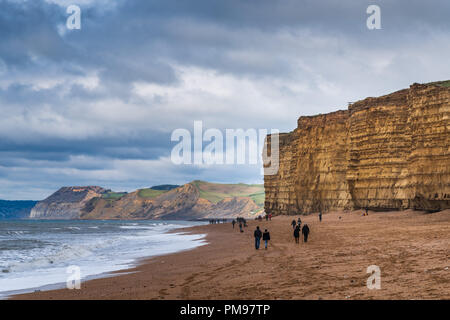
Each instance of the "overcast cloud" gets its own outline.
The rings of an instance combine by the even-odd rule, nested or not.
[[[214,166],[174,165],[169,158],[174,143],[169,140],[175,128],[193,129],[193,120],[203,120],[204,128],[242,128],[294,130],[298,116],[329,112],[346,108],[348,102],[405,88],[413,83],[450,79],[450,31],[450,1],[374,1],[324,0],[320,1],[232,0],[175,1],[123,0],[0,0],[0,199],[43,199],[63,185],[99,185],[119,191],[165,183],[180,184],[196,179],[223,182],[262,183],[259,166],[242,165]],[[371,3],[381,6],[382,30],[368,30],[366,9]],[[75,3],[81,7],[81,30],[68,30],[66,7]]]

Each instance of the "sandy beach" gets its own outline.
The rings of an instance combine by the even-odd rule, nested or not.
[[[136,268],[126,271],[131,273],[83,282],[80,290],[62,289],[14,296],[13,299],[344,299],[450,299],[450,210],[430,214],[410,210],[401,212],[370,212],[369,216],[362,216],[362,211],[342,212],[332,212],[323,215],[323,221],[319,222],[317,215],[302,216],[302,221],[310,226],[311,231],[308,243],[295,244],[290,223],[296,216],[278,216],[267,222],[250,221],[244,233],[240,233],[238,228],[233,229],[231,224],[208,225],[184,229],[183,232],[207,234],[208,244],[191,250],[144,260]],[[268,250],[254,248],[253,233],[256,225],[270,230],[271,240]],[[371,265],[378,265],[381,270],[381,290],[369,290],[365,284],[369,276],[366,268]]]

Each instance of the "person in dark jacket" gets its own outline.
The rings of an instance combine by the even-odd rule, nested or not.
[[[236,222],[233,218],[232,223],[232,225],[233,229],[234,229]]]
[[[295,243],[299,244],[297,243],[299,243],[300,231],[300,227],[297,225],[294,230],[294,233],[293,234],[295,239]]]
[[[241,221],[239,224],[239,228],[241,233],[244,232],[243,229],[243,225]]]
[[[292,220],[291,224],[293,228],[294,230],[296,226],[296,221],[294,220]]]
[[[265,242],[265,248],[266,250],[268,246],[268,242],[270,239],[270,234],[266,228],[265,230],[262,237],[264,242]]]
[[[321,223],[322,219],[322,211],[319,211],[319,220]]]
[[[300,216],[297,221],[297,225],[301,228],[302,220],[301,222]]]
[[[302,229],[302,233],[304,237],[304,241],[306,244],[310,230],[307,224],[305,224]]]
[[[260,241],[262,236],[262,233],[260,229],[259,230],[259,226],[257,226],[255,232],[254,230],[255,244],[255,249],[257,249],[258,250],[260,245]]]

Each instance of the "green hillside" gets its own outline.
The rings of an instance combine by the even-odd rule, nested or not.
[[[169,190],[156,190],[151,188],[147,188],[145,189],[140,189],[138,192],[138,196],[145,199],[153,199],[162,194],[168,191]]]
[[[111,200],[117,200],[121,198],[123,196],[127,194],[127,192],[108,192],[102,195],[103,200],[104,199]]]
[[[435,85],[443,87],[450,87],[450,80],[445,80],[447,81],[440,81],[428,83],[428,85]]]
[[[249,197],[259,206],[264,206],[264,186],[256,184],[223,184],[213,183],[202,181],[197,180],[190,183],[198,189],[201,198],[211,201],[212,203],[216,203],[226,198],[233,197]]]
[[[138,192],[138,196],[145,199],[153,199],[162,194],[170,190],[169,188],[167,189],[153,189],[153,187],[151,188],[139,189]],[[108,192],[102,195],[103,199],[111,201],[115,201],[120,199],[124,196],[128,194],[127,192]]]
[[[258,207],[263,207],[265,198],[264,187],[263,185],[255,184],[227,184],[213,183],[197,180],[190,183],[192,185],[199,191],[200,198],[205,199],[215,204],[227,198],[240,197],[248,197],[252,199]],[[140,198],[148,200],[157,198],[159,196],[175,188],[175,185],[163,185],[154,187],[141,189],[137,190],[137,194]],[[128,194],[127,192],[114,192],[110,191],[102,195],[102,198],[109,201],[115,201],[120,199]]]
[[[163,190],[167,191],[180,187],[180,185],[164,184],[162,185],[158,185],[150,187],[150,189],[157,190]]]

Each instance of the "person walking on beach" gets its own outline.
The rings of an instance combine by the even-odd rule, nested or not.
[[[260,229],[259,230],[259,226],[257,226],[255,232],[254,230],[255,244],[255,249],[258,250],[260,246],[260,242],[262,235],[262,233]]]
[[[232,225],[233,229],[234,229],[236,222],[233,218],[232,223]]]
[[[265,230],[262,237],[265,244],[265,248],[267,251],[268,243],[269,239],[270,241],[270,234],[266,228]]]
[[[308,237],[310,230],[307,224],[305,224],[302,229],[302,233],[304,237],[304,242],[306,243],[308,239]]]
[[[269,221],[271,221],[272,215],[273,214],[269,214]]]
[[[298,226],[301,227],[302,222],[300,218],[300,216],[297,221]]]
[[[292,220],[291,224],[293,228],[294,230],[296,226],[296,221],[294,220]]]
[[[295,243],[299,244],[297,243],[299,243],[300,231],[300,227],[297,225],[294,230],[294,233],[293,234],[295,239]]]
[[[323,212],[319,211],[319,220],[321,223],[322,219],[322,213]]]

